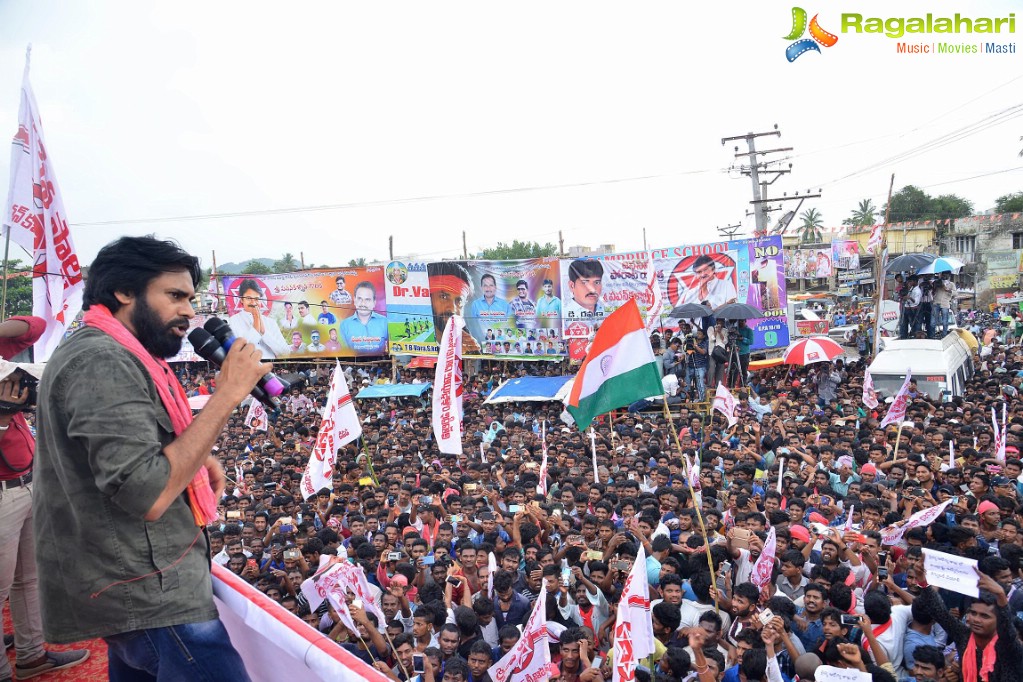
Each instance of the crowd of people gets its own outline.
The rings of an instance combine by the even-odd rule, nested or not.
[[[613,626],[621,588],[641,545],[645,550],[657,651],[640,666],[640,679],[768,679],[769,660],[776,660],[782,679],[810,679],[819,664],[869,671],[877,680],[1018,680],[1023,608],[1022,472],[1023,410],[1016,399],[1023,374],[1021,351],[994,338],[964,396],[943,404],[913,390],[905,424],[877,427],[884,413],[867,409],[861,402],[864,361],[805,368],[788,366],[753,372],[748,388],[738,392],[742,409],[737,427],[682,404],[671,409],[678,441],[660,409],[614,413],[596,425],[596,482],[590,439],[562,422],[560,403],[481,404],[487,393],[509,374],[481,371],[466,385],[464,454],[442,457],[432,443],[428,399],[358,400],[364,439],[347,447],[330,487],[304,501],[297,486],[316,433],[330,378],[322,368],[306,368],[310,381],[291,395],[267,432],[247,432],[238,413],[220,439],[218,453],[228,472],[239,472],[222,501],[225,520],[211,531],[214,558],[362,659],[398,681],[413,676],[412,655],[426,656],[426,679],[478,682],[514,643],[541,590],[547,590],[548,641],[563,681],[611,679]],[[360,633],[348,632],[327,604],[310,612],[300,585],[320,564],[323,554],[362,565],[386,619],[354,607]],[[928,585],[921,547],[978,559],[980,596],[975,599]],[[881,543],[881,533],[924,509],[950,501],[936,523],[909,529],[893,547]],[[751,570],[772,527],[776,538],[774,575],[763,591],[750,582]],[[1008,400],[1006,461],[999,461],[989,413]],[[389,379],[389,371],[353,366],[344,369],[352,388]],[[551,462],[546,495],[537,492],[544,438]],[[699,488],[690,487],[682,455],[700,461]],[[521,363],[511,373],[558,372],[559,365]],[[405,381],[429,380],[421,369]]]
[[[34,502],[45,631],[63,641],[103,635],[110,646],[112,679],[128,679],[146,667],[137,631],[164,657],[186,635],[197,640],[209,634],[175,625],[170,640],[156,638],[164,617],[199,622],[213,603],[170,592],[178,580],[202,585],[202,561],[216,562],[392,680],[479,682],[514,645],[542,593],[553,680],[592,682],[613,678],[616,613],[636,557],[643,556],[655,650],[639,662],[637,680],[811,680],[822,664],[867,673],[875,680],[995,682],[1020,679],[1023,617],[1023,402],[1023,353],[1011,335],[988,335],[962,396],[943,402],[911,387],[904,421],[881,427],[887,404],[871,410],[862,401],[865,360],[756,370],[738,387],[737,423],[685,400],[671,404],[670,419],[659,404],[617,410],[597,420],[591,436],[564,422],[559,402],[484,403],[499,382],[517,375],[571,373],[562,363],[473,363],[466,371],[462,454],[440,454],[432,433],[429,398],[358,399],[361,388],[382,382],[428,382],[433,372],[366,364],[343,367],[362,422],[362,437],[341,451],[329,486],[304,499],[299,484],[317,439],[330,382],[331,364],[282,366],[296,381],[264,431],[245,427],[246,407],[234,408],[266,368],[242,341],[233,347],[220,375],[204,364],[173,368],[186,390],[211,396],[192,422],[145,379],[172,369],[133,361],[115,347],[169,358],[171,332],[180,333],[190,262],[172,249],[161,275],[132,286],[110,283],[111,298],[101,298],[104,275],[116,278],[138,247],[129,239],[117,243],[94,263],[85,330],[60,349],[42,384],[35,484]],[[352,631],[328,601],[313,605],[301,585],[323,566],[345,561],[364,569],[373,605],[348,594]],[[977,561],[977,597],[930,584],[923,548]],[[122,450],[140,445],[169,459],[169,476],[119,464]],[[143,541],[157,572],[138,564],[111,571],[96,562],[109,549],[129,558]],[[224,491],[209,514],[189,478],[196,469]],[[774,558],[761,588],[754,584],[754,568],[771,538]],[[112,384],[127,375],[150,396],[128,400]],[[666,373],[684,341],[669,340],[661,354]],[[926,525],[910,521],[938,504],[946,506]],[[39,644],[43,672],[61,667]],[[173,416],[166,426],[155,409],[160,399]],[[86,396],[71,390],[82,381],[99,388]],[[98,352],[116,363],[80,362]],[[73,577],[83,588],[67,591]]]

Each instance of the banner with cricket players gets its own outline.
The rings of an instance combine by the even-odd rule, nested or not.
[[[438,351],[438,341],[435,335],[427,266],[426,262],[414,262],[392,261],[385,268],[385,279],[387,314],[389,337],[389,350],[392,355],[406,354],[413,355],[436,355]]]
[[[303,359],[345,357],[368,357],[386,355],[388,343],[388,329],[383,267],[372,266],[266,275],[240,275],[223,277],[221,283],[225,298],[229,323],[236,336],[258,344],[266,359]]]

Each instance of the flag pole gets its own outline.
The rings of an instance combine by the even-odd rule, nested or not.
[[[7,315],[6,306],[8,283],[9,265],[8,257],[9,255],[10,235],[10,226],[5,231],[4,249],[3,270],[2,295],[0,298],[0,319],[6,319]]]
[[[878,274],[875,284],[874,297],[876,301],[874,311],[875,315],[873,341],[871,345],[871,356],[876,357],[879,351],[880,334],[883,300],[883,289],[886,278],[884,255],[887,251],[887,235],[889,224],[891,199],[894,183],[894,173],[892,173],[885,212],[884,223],[882,230],[882,240],[880,246],[874,253],[874,264]],[[905,245],[902,250],[905,252]]]
[[[2,293],[0,293],[0,319],[5,319],[7,316],[6,305],[8,284],[9,268],[9,251],[11,226],[5,224],[5,235],[4,248]],[[24,77],[27,78],[30,66],[32,46],[30,42],[26,49],[26,57],[24,73]],[[5,212],[10,215],[10,206],[5,206]]]
[[[712,557],[710,551],[710,543],[701,509],[701,505],[696,503],[695,492],[690,485],[695,510],[704,538],[705,551],[712,581],[713,582],[715,574]],[[667,395],[662,402],[664,415],[667,421],[670,426],[670,430],[676,446],[683,461],[684,472],[688,480],[690,480],[689,472],[690,466],[687,458],[682,455],[682,449],[677,431],[670,411],[667,402]],[[715,598],[715,612],[719,611],[717,600]]]
[[[898,450],[901,440],[901,435],[903,427],[904,420],[900,420],[897,433],[897,437],[895,447],[893,453],[893,461],[897,459]]]

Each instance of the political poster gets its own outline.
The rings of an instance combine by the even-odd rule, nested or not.
[[[746,321],[754,333],[753,350],[787,347],[789,339],[786,312],[787,303],[784,254],[779,236],[746,239],[565,260],[561,261],[562,289],[564,293],[563,334],[575,347],[585,351],[585,343],[608,315],[630,299],[635,299],[645,317],[653,299],[647,283],[650,262],[656,270],[655,277],[660,286],[663,302],[660,327],[677,330],[680,322],[669,315],[673,308],[686,303],[705,303],[713,310],[731,302],[747,303],[765,312],[764,318]]]
[[[463,333],[463,357],[476,358],[560,359],[567,354],[562,332],[562,302],[558,258],[538,258],[509,261],[445,261],[427,264],[434,329],[441,330],[452,315],[461,315],[465,321]]]
[[[266,359],[307,359],[321,357],[360,357],[381,356],[387,353],[388,335],[383,267],[373,266],[267,275],[241,275],[224,277],[222,282],[227,305],[228,321],[235,335],[258,345]]]
[[[848,270],[858,270],[860,267],[859,244],[856,240],[832,240],[832,264],[835,269]]]
[[[819,248],[803,248],[793,249],[788,252],[788,262],[786,268],[786,276],[791,279],[812,279],[827,278],[831,276],[833,272],[832,250],[829,246]]]
[[[427,266],[426,262],[413,262],[391,261],[385,268],[385,280],[389,342],[389,348],[392,355],[404,354],[415,355],[425,354],[434,356],[438,351],[438,343],[435,335]]]

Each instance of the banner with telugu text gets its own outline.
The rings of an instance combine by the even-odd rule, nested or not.
[[[221,277],[221,283],[225,297],[229,322],[236,336],[250,338],[252,328],[261,325],[263,329],[260,344],[266,359],[307,359],[341,357],[369,357],[386,355],[388,345],[388,329],[383,266],[371,266],[267,275],[238,275]]]

